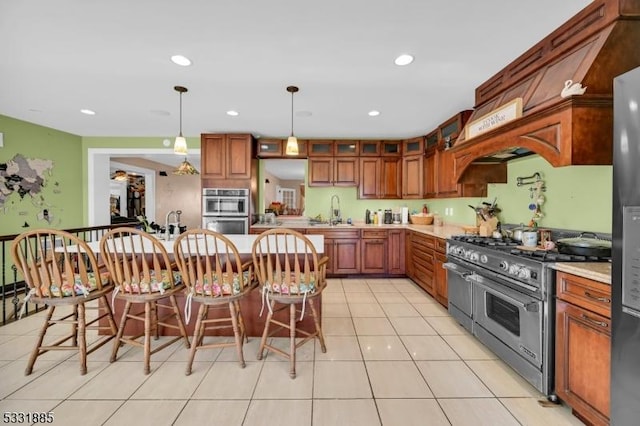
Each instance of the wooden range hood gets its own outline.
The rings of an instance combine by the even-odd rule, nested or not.
[[[499,127],[466,140],[464,131],[451,149],[455,158],[455,177],[458,182],[464,181],[466,173],[475,168],[470,165],[481,164],[485,167],[492,163],[504,168],[504,161],[531,154],[539,154],[555,167],[571,165],[612,165],[613,111],[613,78],[640,65],[640,0],[594,0],[592,3],[536,45],[476,89],[476,108],[468,122],[469,124],[517,98],[522,98],[523,111],[522,116]],[[584,94],[563,98],[559,95],[568,79],[587,88]]]

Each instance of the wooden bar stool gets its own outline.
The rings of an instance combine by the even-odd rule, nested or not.
[[[264,350],[272,351],[290,360],[290,377],[295,378],[296,349],[305,343],[316,338],[320,341],[322,353],[327,352],[315,301],[326,286],[326,265],[329,257],[325,256],[319,260],[316,250],[310,240],[298,232],[288,229],[272,229],[259,235],[252,246],[252,256],[254,264],[254,272],[262,289],[263,295],[268,308],[268,312],[257,358],[262,359]],[[289,329],[290,345],[288,353],[267,343],[267,339],[282,329]],[[303,317],[308,304],[314,319],[315,331],[310,333],[296,328],[296,322]],[[274,314],[285,309],[289,309],[289,322],[285,323],[274,318]],[[302,340],[296,344],[296,338],[299,334],[303,336]],[[270,331],[272,323],[277,327]]]
[[[47,351],[68,350],[78,351],[80,360],[80,371],[83,376],[87,371],[87,355],[99,348],[115,337],[117,330],[106,295],[115,288],[107,271],[100,269],[95,255],[86,242],[65,231],[48,229],[38,229],[22,233],[15,238],[11,246],[11,254],[15,264],[30,289],[23,303],[47,304],[48,309],[43,325],[40,330],[36,344],[32,351],[24,375],[31,375],[36,359]],[[70,325],[70,333],[45,344],[44,341],[49,328],[61,324]],[[86,330],[106,330],[110,333],[101,337],[88,346],[86,342]],[[85,309],[100,309],[101,313],[94,319],[87,321]],[[71,312],[54,317],[57,308],[72,307]],[[102,318],[106,318],[108,325],[102,327],[98,323]],[[98,306],[86,306],[87,302],[98,300]]]
[[[180,271],[183,282],[187,286],[188,295],[185,311],[190,312],[191,301],[200,303],[187,367],[185,375],[190,375],[197,350],[228,347],[235,346],[240,366],[244,368],[243,342],[246,338],[245,326],[239,301],[255,288],[252,275],[252,261],[243,263],[236,247],[228,238],[217,232],[201,229],[196,229],[180,234],[174,244],[175,260]],[[233,330],[234,342],[204,343],[204,335],[207,330],[229,329]],[[209,318],[210,309],[227,312],[226,316],[216,316]],[[188,324],[190,318],[186,315]]]
[[[185,345],[189,348],[189,339],[176,300],[176,294],[184,291],[185,287],[181,281],[180,274],[171,262],[166,250],[157,238],[143,231],[127,227],[120,227],[111,230],[102,237],[100,244],[101,254],[117,287],[114,291],[114,298],[125,301],[125,305],[118,328],[117,338],[112,351],[111,362],[116,361],[118,350],[122,343],[144,348],[144,374],[150,374],[150,356],[183,338]],[[151,348],[151,338],[152,334],[158,339],[160,326],[179,331],[179,335]],[[129,320],[144,322],[144,332],[133,336],[124,336],[125,328]],[[133,305],[144,305],[144,311],[131,313]],[[159,303],[168,299],[168,304]]]

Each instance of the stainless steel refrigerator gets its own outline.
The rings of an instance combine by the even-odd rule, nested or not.
[[[612,315],[611,388],[611,425],[640,425],[640,67],[614,78],[614,141],[613,164],[613,214]]]

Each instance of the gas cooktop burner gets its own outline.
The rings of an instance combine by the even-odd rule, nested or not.
[[[576,255],[559,253],[558,251],[532,250],[521,249],[517,247],[523,244],[519,241],[508,238],[495,239],[491,237],[486,237],[463,235],[456,235],[451,237],[451,240],[468,244],[488,250],[493,250],[540,262],[606,262],[612,260],[607,257],[600,257]]]
[[[554,262],[604,262],[611,261],[611,259],[607,257],[588,256],[560,253],[556,251],[546,251],[542,250],[532,251],[519,249],[511,249],[509,253],[515,255],[525,257],[530,257],[536,260]]]
[[[521,243],[515,240],[508,238],[498,238],[474,236],[461,235],[451,236],[451,239],[458,241],[464,242],[475,245],[485,247],[514,247],[520,245]]]

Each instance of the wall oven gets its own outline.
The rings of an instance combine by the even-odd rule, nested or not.
[[[203,221],[202,225],[203,229],[207,229],[222,233],[223,234],[247,234],[248,232],[249,224],[248,217],[237,217],[209,216],[203,216]]]
[[[214,188],[203,188],[202,216],[249,216],[249,190],[244,188],[238,189],[230,189],[224,188],[220,189]]]
[[[229,188],[203,188],[202,213],[202,228],[213,230],[225,234],[247,234],[249,229],[249,211],[250,207],[249,198],[249,190],[244,188],[231,189]]]

